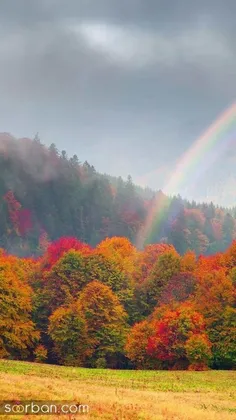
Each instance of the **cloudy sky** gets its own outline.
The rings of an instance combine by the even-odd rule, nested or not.
[[[156,188],[163,188],[182,155],[221,113],[236,100],[236,0],[18,0],[0,1],[0,132],[9,132],[17,137],[34,136],[37,131],[45,144],[56,143],[59,149],[66,149],[69,155],[76,153],[82,162],[86,159],[100,171],[123,176],[130,174],[136,182]],[[220,203],[232,204],[236,202],[235,173],[236,151],[228,153],[213,165],[194,186],[188,183],[188,190],[184,192],[191,198],[202,199],[207,195]],[[184,193],[180,187],[178,192]]]

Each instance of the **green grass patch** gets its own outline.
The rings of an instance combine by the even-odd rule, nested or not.
[[[13,361],[2,360],[0,363],[0,372],[16,375],[21,375],[43,377],[55,379],[65,379],[69,381],[82,381],[85,383],[94,383],[95,381],[104,386],[123,388],[146,390],[169,392],[223,392],[227,392],[229,396],[235,393],[236,389],[236,371],[207,371],[203,372],[181,371],[138,371],[124,370],[92,369],[69,367],[41,364]]]

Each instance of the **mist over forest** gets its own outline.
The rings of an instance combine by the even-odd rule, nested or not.
[[[23,256],[39,255],[43,252],[42,242],[55,240],[63,236],[72,236],[94,247],[106,237],[120,236],[128,238],[131,242],[141,248],[147,244],[160,243],[172,244],[179,253],[183,254],[188,250],[192,250],[198,255],[208,255],[225,250],[236,236],[236,209],[219,207],[212,203],[189,201],[178,196],[168,197],[160,190],[156,192],[147,187],[143,188],[135,184],[130,176],[126,179],[107,175],[97,172],[92,163],[82,162],[77,154],[69,157],[66,151],[59,152],[56,145],[52,143],[49,147],[43,145],[38,136],[33,139],[24,138],[18,139],[4,132],[0,137],[0,246],[11,253]],[[151,225],[147,231],[146,226],[150,214],[153,215]]]

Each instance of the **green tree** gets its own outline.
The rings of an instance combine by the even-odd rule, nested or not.
[[[211,340],[213,344],[212,350],[213,354],[213,367],[220,369],[235,369],[236,367],[236,309],[228,306],[224,311],[212,325],[209,329],[209,335]]]
[[[93,281],[87,285],[80,294],[78,301],[87,323],[88,333],[92,354],[91,361],[92,365],[98,358],[105,357],[109,362],[109,358],[118,355],[123,351],[127,327],[126,323],[127,315],[124,309],[120,303],[117,297],[107,285],[105,285],[98,281]]]
[[[76,302],[73,302],[70,306],[58,308],[49,318],[49,325],[48,332],[54,344],[54,351],[58,359],[59,363],[66,365],[81,366],[84,364],[86,357],[89,353],[89,341],[87,331],[87,324],[80,305]]]
[[[186,354],[187,358],[190,363],[189,369],[192,370],[205,370],[209,364],[210,360],[212,356],[211,349],[211,344],[209,341],[208,337],[204,334],[194,334],[190,336],[185,345]]]
[[[168,283],[173,276],[179,274],[181,266],[181,260],[179,255],[174,252],[170,251],[165,253],[159,257],[150,274],[147,280],[147,296],[149,308],[151,312],[158,301],[164,288]]]
[[[53,266],[49,271],[43,271],[39,270],[35,275],[32,284],[34,290],[33,299],[33,319],[42,335],[43,343],[48,346],[48,337],[47,333],[48,323],[48,318],[55,310],[61,306],[70,304],[78,295],[87,281],[85,274],[85,264],[83,255],[79,251],[70,250],[63,255]]]
[[[110,287],[114,293],[118,296],[120,303],[123,305],[129,316],[130,322],[134,321],[135,313],[134,304],[133,300],[134,292],[134,287],[130,277],[120,270],[115,261],[106,257],[98,252],[97,254],[96,252],[92,254],[85,257],[86,268],[85,273],[87,283],[90,281],[97,280]]]
[[[73,300],[78,294],[89,280],[86,274],[85,260],[83,255],[78,251],[72,249],[64,254],[60,260],[54,265],[50,271],[44,273],[43,284],[43,290],[44,298],[48,295],[47,304],[51,313],[58,307]]]
[[[225,247],[228,247],[231,243],[232,242],[235,229],[235,222],[232,216],[228,213],[227,213],[224,218],[222,227],[223,233],[223,239]]]

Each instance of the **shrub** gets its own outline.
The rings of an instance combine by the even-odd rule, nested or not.
[[[189,369],[194,370],[205,370],[207,367],[211,358],[211,344],[205,334],[193,334],[187,341],[185,345],[186,353],[188,361],[189,359],[190,364]]]
[[[105,369],[107,366],[106,359],[103,357],[99,358],[98,358],[95,363],[95,367],[99,369]]]
[[[40,344],[40,345],[37,346],[34,352],[35,360],[36,363],[42,363],[46,361],[47,359],[47,350],[44,346]]]

